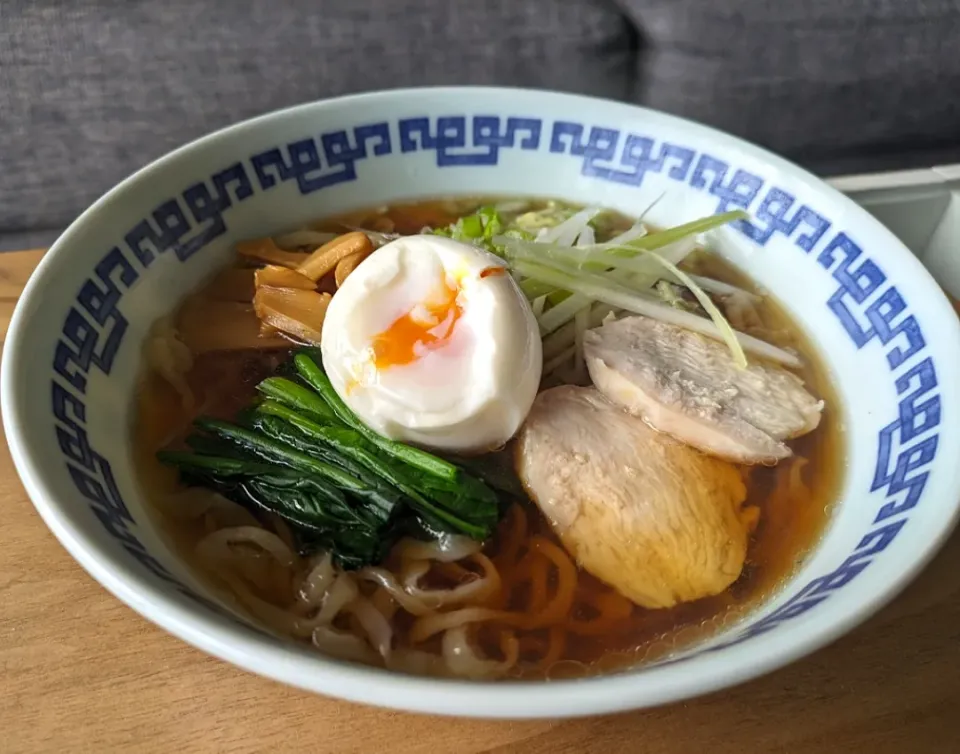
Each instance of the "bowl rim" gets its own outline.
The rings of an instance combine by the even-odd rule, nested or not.
[[[71,520],[70,505],[61,503],[45,480],[44,461],[31,450],[19,397],[29,381],[14,368],[19,354],[27,347],[31,301],[59,264],[82,226],[131,185],[146,181],[167,165],[222,138],[257,129],[301,111],[316,112],[382,100],[430,95],[461,97],[480,93],[496,96],[551,96],[565,99],[572,108],[603,104],[633,109],[662,124],[682,127],[741,150],[744,154],[790,174],[794,180],[819,193],[882,235],[909,273],[938,300],[926,304],[940,310],[930,320],[953,331],[950,344],[960,344],[960,322],[942,290],[921,262],[882,224],[844,194],[797,165],[743,139],[703,124],[631,103],[552,90],[517,87],[465,86],[427,86],[374,91],[307,102],[261,114],[199,137],[141,167],[103,195],[75,219],[48,250],[26,284],[11,319],[0,363],[0,413],[14,465],[36,510],[63,546],[97,582],[143,617],[196,648],[250,672],[302,689],[354,702],[419,713],[501,719],[525,719],[575,717],[652,707],[730,687],[773,671],[832,642],[891,601],[923,569],[944,544],[960,518],[960,493],[946,504],[942,523],[924,544],[911,551],[896,576],[861,599],[854,610],[838,608],[801,632],[785,627],[719,653],[697,656],[695,665],[682,663],[576,680],[480,682],[412,676],[338,661],[318,654],[305,661],[301,650],[292,644],[281,646],[217,623],[214,617],[180,601],[170,591],[128,570],[122,560],[100,550],[95,541]],[[960,492],[960,469],[954,474],[953,489]],[[739,651],[745,662],[733,662],[728,658]]]

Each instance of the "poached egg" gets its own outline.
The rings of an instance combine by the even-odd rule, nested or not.
[[[537,322],[527,300],[499,258],[477,247],[439,236],[421,235],[400,237],[375,251],[345,280],[330,303],[322,329],[321,348],[324,367],[336,391],[353,412],[371,428],[389,439],[456,453],[481,453],[499,448],[515,434],[528,413],[538,390],[542,366],[541,341]]]

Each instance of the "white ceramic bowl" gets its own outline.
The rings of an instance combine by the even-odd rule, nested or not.
[[[53,246],[28,284],[12,320],[2,363],[2,411],[13,458],[37,510],[66,548],[104,586],[142,615],[206,652],[288,684],[355,701],[433,713],[501,717],[572,716],[654,705],[729,686],[782,665],[838,637],[894,596],[926,563],[954,526],[960,498],[960,332],[953,310],[919,262],[870,215],[816,178],[765,151],[705,127],[633,106],[561,94],[503,89],[444,88],[382,92],[304,105],[239,124],[183,147],[130,177],[85,212]],[[656,224],[676,223],[730,208],[746,208],[755,219],[719,234],[721,250],[779,298],[815,339],[835,381],[845,423],[847,468],[839,503],[822,542],[787,589],[745,623],[667,661],[621,674],[572,682],[483,684],[409,677],[339,662],[264,634],[217,605],[162,542],[147,516],[132,470],[128,437],[133,387],[146,328],[228,257],[235,240],[296,227],[318,216],[415,197],[482,194],[550,196],[637,213],[665,193],[648,218]]]

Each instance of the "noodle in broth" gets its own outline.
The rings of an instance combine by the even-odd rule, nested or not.
[[[278,516],[256,514],[208,489],[182,486],[174,470],[156,461],[157,450],[181,446],[196,415],[230,418],[254,397],[256,384],[290,359],[291,348],[215,350],[192,354],[161,346],[161,357],[149,356],[138,396],[134,446],[141,482],[161,524],[175,548],[205,580],[255,620],[284,636],[307,642],[328,655],[402,672],[486,679],[584,676],[613,671],[671,654],[740,620],[789,578],[823,532],[842,471],[840,423],[828,382],[799,330],[768,297],[739,318],[777,346],[793,348],[807,357],[801,376],[829,405],[817,430],[790,443],[795,455],[772,467],[754,466],[747,469],[747,501],[761,510],[741,576],[723,593],[659,610],[641,608],[578,566],[536,506],[526,499],[513,500],[492,537],[482,543],[451,534],[430,542],[402,539],[382,563],[348,571],[335,567],[329,551],[302,555],[287,523]],[[423,202],[364,212],[320,223],[314,233],[338,232],[345,226],[390,233],[416,233],[424,226],[444,226],[479,205],[475,202]],[[743,275],[711,255],[695,261],[695,270],[738,287],[750,288]],[[488,463],[509,463],[509,448],[486,459]],[[167,369],[174,351],[179,369]],[[171,341],[161,326],[156,339]],[[230,285],[224,275],[211,285]]]

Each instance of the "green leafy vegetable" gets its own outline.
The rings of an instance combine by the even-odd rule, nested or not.
[[[377,507],[366,507],[354,504],[349,496],[324,480],[292,470],[257,461],[248,461],[183,452],[161,452],[158,456],[161,461],[177,467],[186,483],[212,488],[228,498],[255,511],[265,511],[279,516],[288,522],[300,541],[312,548],[320,546],[333,550],[339,563],[347,567],[357,567],[378,560],[389,537],[391,526],[389,512]]]
[[[305,348],[295,356],[292,377],[270,377],[257,386],[264,397],[242,411],[234,423],[203,417],[194,422],[199,431],[186,439],[191,451],[168,451],[158,454],[160,461],[178,468],[185,483],[209,487],[255,512],[265,510],[286,520],[304,551],[328,548],[341,566],[348,568],[379,562],[400,535],[435,536],[447,531],[482,540],[492,533],[503,507],[499,495],[484,481],[463,467],[418,449],[383,438],[364,425],[340,399],[320,366],[314,351]]]
[[[261,382],[256,388],[268,398],[274,398],[307,414],[330,419],[334,416],[332,409],[322,398],[312,391],[288,379],[281,377],[271,377]]]
[[[471,243],[499,256],[503,256],[503,244],[494,240],[497,236],[504,235],[508,237],[526,240],[532,239],[532,235],[517,227],[507,228],[500,214],[494,207],[484,206],[477,209],[473,214],[462,217],[452,224],[443,228],[436,228],[432,230],[433,234],[448,237],[454,240]]]
[[[263,418],[257,425],[271,436],[304,452],[312,452],[348,471],[373,488],[385,488],[400,496],[405,495],[409,506],[456,531],[480,538],[486,535],[485,525],[497,523],[484,514],[486,510],[496,511],[497,497],[488,498],[471,486],[473,480],[465,475],[457,482],[446,483],[449,487],[442,486],[442,480],[422,474],[419,470],[403,467],[368,450],[362,436],[351,429],[327,428],[294,419],[289,423],[275,415],[283,412],[283,408],[264,404],[258,409],[275,414]],[[465,499],[457,497],[451,499],[446,493],[451,490],[468,493]],[[434,501],[417,487],[441,493],[433,495]],[[480,525],[470,519],[478,518],[484,519]],[[466,503],[461,512],[457,510],[460,502]]]
[[[325,478],[341,487],[352,491],[362,489],[360,482],[336,467],[293,449],[262,434],[219,420],[208,418],[200,418],[194,423],[197,427],[236,445],[240,448],[267,460]]]
[[[340,421],[356,430],[370,442],[385,452],[428,473],[454,481],[457,477],[458,471],[455,466],[427,452],[384,438],[364,425],[350,410],[336,392],[326,375],[314,359],[307,354],[301,353],[295,356],[294,363],[302,378],[321,395]]]

